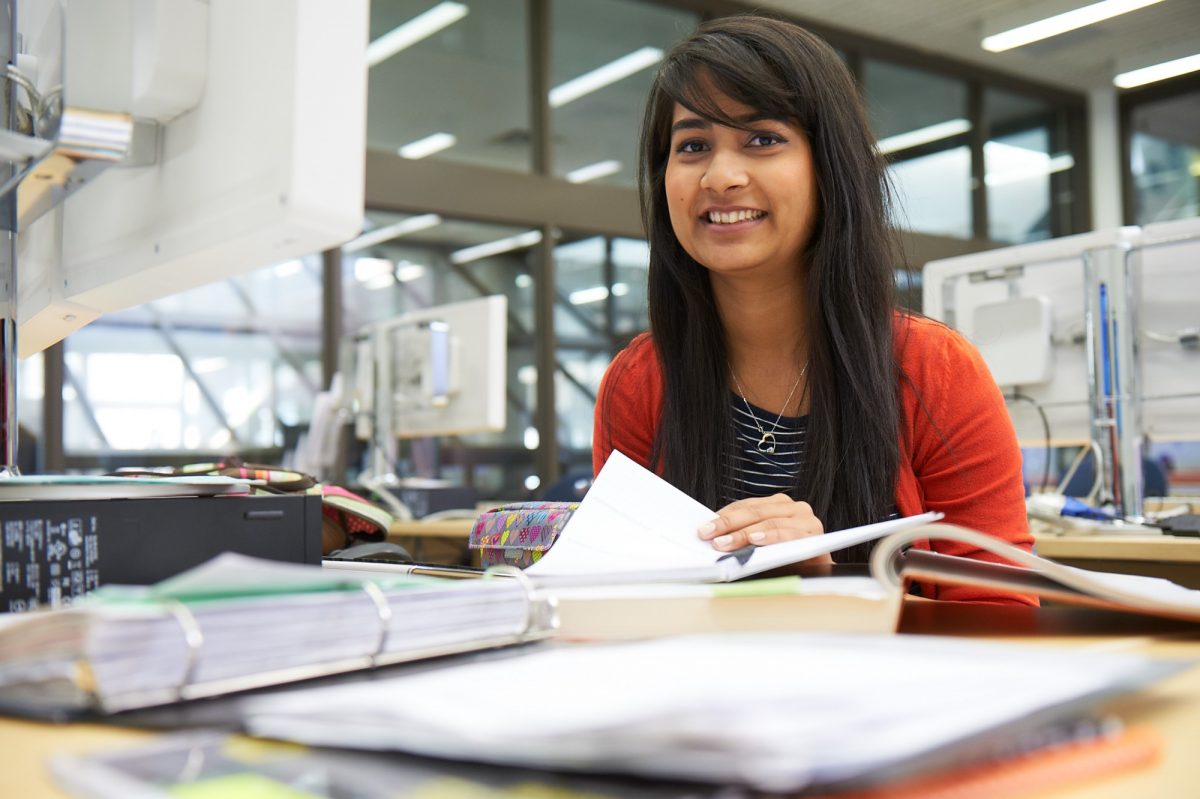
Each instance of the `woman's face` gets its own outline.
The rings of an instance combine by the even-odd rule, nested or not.
[[[787,121],[764,118],[753,109],[718,93],[716,97],[720,109],[732,119],[744,122],[748,130],[719,126],[677,105],[674,110],[665,185],[670,221],[680,244],[698,263],[719,274],[749,273],[753,270],[769,270],[787,276],[800,275],[799,267],[814,224],[818,191],[808,138],[804,131]]]

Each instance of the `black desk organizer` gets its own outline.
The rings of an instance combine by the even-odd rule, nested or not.
[[[257,495],[85,500],[30,500],[0,501],[0,612],[27,610],[39,606],[67,604],[104,584],[150,584],[172,576],[226,551],[281,561],[315,564],[321,563],[321,497],[313,495]]]

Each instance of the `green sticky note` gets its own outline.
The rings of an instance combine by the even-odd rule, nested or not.
[[[713,586],[713,597],[738,597],[787,595],[800,593],[800,577],[795,575],[772,578],[717,584]]]
[[[170,795],[184,799],[322,799],[319,795],[297,789],[262,774],[250,772],[243,772],[205,779],[170,787],[166,790]]]

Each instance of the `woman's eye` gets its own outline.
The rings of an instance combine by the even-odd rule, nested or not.
[[[760,147],[769,146],[783,142],[783,138],[773,133],[754,133],[750,139],[750,145]]]
[[[705,148],[705,143],[700,140],[687,140],[680,143],[676,148],[677,153],[685,154],[702,152]]]

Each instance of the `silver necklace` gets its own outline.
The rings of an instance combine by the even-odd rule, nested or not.
[[[759,452],[765,454],[774,454],[776,450],[776,438],[774,434],[777,429],[782,417],[806,372],[808,363],[802,368],[781,410],[770,431],[766,431],[755,415],[743,389],[730,365],[730,373],[748,412],[761,437],[756,446]]]

